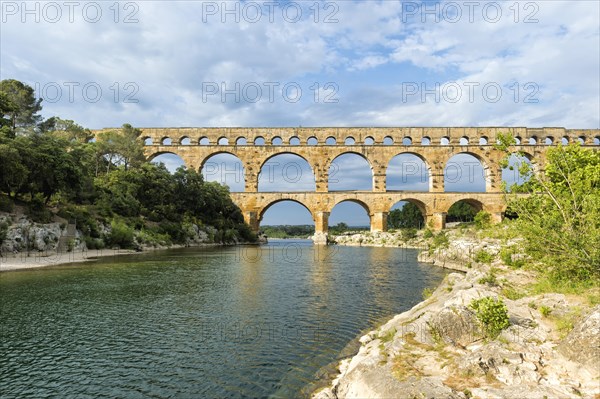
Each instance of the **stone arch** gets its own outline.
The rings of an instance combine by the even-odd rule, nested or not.
[[[182,145],[191,145],[191,138],[188,136],[182,136],[179,140],[179,144]]]
[[[415,206],[419,211],[421,215],[421,220],[417,222],[419,226],[411,226],[409,227],[424,228],[426,224],[429,211],[426,204],[419,200],[412,198],[403,198],[391,204],[388,214],[388,220],[387,227],[390,228],[405,227],[409,226],[393,226],[397,222],[401,222],[401,220],[390,220],[390,216],[395,209],[397,209],[396,206],[401,203],[411,204]]]
[[[337,141],[335,137],[333,136],[328,136],[325,141],[325,145],[327,145],[332,146],[337,145]]]
[[[315,217],[311,209],[307,205],[300,201],[296,199],[288,198],[279,198],[270,202],[261,208],[258,213],[257,223],[259,227],[262,220],[265,214],[271,207],[279,203],[286,202],[292,202],[300,205],[306,209],[310,215],[312,219],[313,223],[315,223]]]
[[[393,145],[394,143],[394,141],[392,137],[390,136],[385,136],[383,140],[383,144],[386,145]]]
[[[487,136],[481,136],[479,139],[479,145],[488,145],[488,141],[489,141]]]
[[[552,145],[554,142],[554,137],[552,136],[547,136],[544,140],[544,145]]]
[[[463,146],[465,145],[469,145],[469,138],[466,136],[462,136],[464,137],[461,137],[459,141],[459,145]]]
[[[338,154],[332,159],[327,168],[328,172],[328,183],[329,191],[353,191],[372,190],[375,186],[373,166],[369,159],[362,153],[354,151],[345,151]],[[332,182],[334,185],[340,182],[342,186],[346,187],[349,184],[345,184],[342,180],[346,179],[348,183],[349,177],[344,176],[345,172],[344,168],[339,166],[335,161],[339,158],[346,155],[357,156],[365,160],[370,170],[371,188],[357,189],[344,188],[332,189]],[[353,177],[360,176],[360,174],[352,174]]]
[[[538,143],[537,137],[535,136],[533,136],[529,138],[527,144],[530,145],[537,145]]]
[[[210,139],[207,137],[202,137],[198,140],[198,144],[201,145],[210,145]]]
[[[596,145],[600,145],[600,136],[595,136],[593,140],[593,144]]]
[[[274,136],[271,141],[271,145],[278,146],[284,145],[283,144],[283,139],[279,136]]]
[[[568,145],[570,142],[570,140],[568,136],[563,136],[561,139],[561,144],[564,145]]]
[[[339,205],[345,203],[351,203],[359,205],[365,212],[368,219],[368,225],[371,226],[373,218],[371,209],[370,209],[368,204],[361,200],[356,198],[343,198],[336,201],[335,202],[328,211],[330,217],[328,221],[330,226],[335,223],[332,221],[332,217],[334,209]]]
[[[146,136],[147,137],[143,137],[142,140],[145,146],[153,145],[153,139],[152,137]]]
[[[217,145],[229,145],[229,139],[227,137],[223,136],[221,136],[217,141]]]
[[[307,140],[307,145],[310,146],[314,146],[318,145],[318,139],[314,136],[309,136]]]
[[[412,144],[412,138],[408,136],[407,136],[402,139],[402,145],[407,146],[413,145]]]
[[[355,143],[355,139],[351,136],[349,136],[345,139],[344,144],[345,145],[354,145]]]
[[[261,136],[258,136],[254,139],[253,144],[256,146],[264,146],[266,142],[265,138]]]
[[[289,144],[293,146],[297,146],[301,144],[301,141],[299,137],[297,136],[292,136],[289,140]]]
[[[310,161],[304,156],[293,151],[285,150],[270,155],[260,162],[257,179],[258,181],[257,187],[259,192],[290,192],[307,191],[312,192],[316,191],[316,178],[314,169]],[[296,159],[287,161],[280,165],[274,165],[266,170],[265,167],[273,158],[289,156]],[[283,183],[292,187],[284,190],[265,191],[265,186],[275,185]],[[298,158],[300,159],[301,164],[298,164]],[[307,177],[305,173],[309,174]]]
[[[459,183],[458,181],[466,178],[469,184],[472,184],[482,177],[484,181],[484,188],[483,192],[491,190],[491,185],[490,166],[482,156],[475,152],[467,151],[461,151],[463,152],[453,153],[444,165],[444,184],[445,192],[453,192],[448,190],[448,187]],[[464,160],[462,162],[462,166],[458,163],[451,161],[458,156],[466,156],[474,157],[479,163],[482,169],[482,174],[479,175],[478,170],[478,166],[468,163]],[[464,192],[474,192],[471,186],[470,188]],[[463,192],[462,190],[454,191],[455,192]],[[451,167],[453,170],[449,171]],[[459,182],[462,184],[465,182]]]
[[[445,222],[467,222],[471,221],[477,213],[485,209],[485,205],[480,201],[476,199],[467,196],[454,201],[448,205],[447,203],[447,208],[445,210]],[[463,203],[469,205],[472,209],[471,214],[463,217],[457,216],[452,219],[452,215],[449,219],[448,215],[453,207],[461,204],[459,203]]]
[[[247,145],[247,139],[245,137],[241,136],[235,139],[235,145]]]
[[[397,189],[390,188],[396,185],[391,180],[394,178],[395,174],[390,168],[395,159],[404,155],[408,155],[412,157],[416,157],[421,163],[420,165],[413,165],[409,164],[409,167],[404,168],[405,162],[402,163],[402,184],[408,183],[408,176],[415,176],[419,178],[421,182],[426,184],[427,190],[414,190],[410,189],[406,191],[431,191],[433,183],[431,168],[424,157],[420,154],[413,152],[407,151],[394,154],[386,166],[386,186],[388,191],[393,191]],[[407,176],[403,175],[405,171],[409,175]]]
[[[375,139],[371,136],[369,136],[365,138],[364,143],[366,145],[374,145],[375,143]]]
[[[521,145],[522,141],[522,138],[519,136],[517,136],[513,139],[515,140],[515,144],[517,145]]]
[[[578,142],[582,145],[585,145],[586,143],[586,137],[584,136],[580,136],[577,138]]]
[[[246,168],[244,163],[234,152],[228,151],[215,151],[206,156],[201,162],[198,170],[203,176],[206,181],[218,182],[229,187],[231,192],[245,192],[245,172]],[[220,158],[213,162],[209,161],[215,157]]]
[[[423,136],[421,140],[421,145],[426,146],[431,145],[431,138],[428,136]]]
[[[182,166],[187,167],[186,163],[181,155],[174,151],[161,151],[152,154],[148,157],[148,161],[156,164],[163,163],[168,170],[172,173],[179,167]]]
[[[168,146],[172,145],[172,139],[170,137],[166,136],[162,138],[160,142],[161,145]]]

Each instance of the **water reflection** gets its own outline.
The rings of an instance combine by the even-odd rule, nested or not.
[[[105,396],[126,398],[159,397],[299,397],[302,388],[313,381],[318,370],[337,359],[339,352],[362,331],[417,302],[424,287],[436,285],[445,271],[416,263],[416,251],[405,262],[403,249],[340,247],[314,247],[309,240],[273,242],[269,246],[204,249],[184,249],[101,260],[97,263],[2,274],[0,280],[0,388],[4,398],[37,397],[92,397]]]

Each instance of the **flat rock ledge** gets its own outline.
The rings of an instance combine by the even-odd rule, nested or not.
[[[510,324],[495,340],[485,339],[477,319],[468,306],[473,298],[500,297],[500,288],[478,283],[485,272],[472,269],[465,274],[451,273],[428,299],[390,320],[384,325],[360,338],[361,346],[356,356],[339,362],[339,373],[330,386],[314,393],[313,399],[370,398],[562,398],[600,398],[600,305],[583,312],[572,330],[565,337],[559,334],[555,319],[542,314],[541,309],[550,309],[555,317],[571,314],[578,304],[572,303],[562,294],[547,294],[525,297],[515,301],[503,298],[509,312]]]

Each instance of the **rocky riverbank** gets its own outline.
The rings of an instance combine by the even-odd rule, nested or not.
[[[535,273],[513,267],[522,257],[502,250],[498,240],[483,239],[456,231],[449,232],[441,245],[422,252],[421,259],[442,266],[463,269],[465,273],[451,273],[428,298],[410,310],[396,316],[382,326],[360,338],[361,346],[357,354],[339,363],[339,373],[330,386],[315,393],[313,399],[354,398],[490,398],[600,398],[600,309],[597,300],[575,295],[549,294],[528,295],[528,289],[536,277]],[[489,335],[473,306],[474,300],[488,297],[502,301],[506,307],[508,323],[495,338]],[[512,264],[513,268],[507,266],[505,260]]]

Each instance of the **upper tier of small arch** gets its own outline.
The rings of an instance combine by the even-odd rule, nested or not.
[[[474,146],[493,145],[500,133],[511,133],[518,141],[519,145],[554,145],[560,143],[580,142],[585,145],[598,145],[600,141],[600,129],[568,129],[557,127],[548,128],[502,127],[453,127],[449,128],[431,127],[361,127],[337,128],[333,127],[293,128],[140,128],[142,132],[141,138],[148,145],[163,145],[166,139],[172,145],[180,145],[184,139],[190,145],[218,145],[220,139],[222,145],[254,145],[257,140],[264,141],[264,145],[282,146],[289,145],[316,145],[329,145],[398,145],[470,145]],[[93,133],[98,133],[102,131],[115,129],[101,129]],[[245,144],[240,144],[240,138],[245,139]]]

